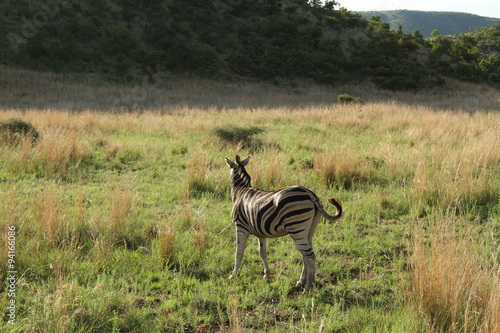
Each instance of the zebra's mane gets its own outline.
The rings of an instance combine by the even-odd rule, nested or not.
[[[241,161],[237,160],[236,165],[236,167],[232,169],[232,177],[231,182],[233,187],[235,188],[241,186],[246,187],[250,187],[251,185],[251,177],[247,172],[245,168],[240,162]]]

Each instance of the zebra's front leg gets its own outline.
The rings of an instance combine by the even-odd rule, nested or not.
[[[263,262],[264,268],[264,278],[266,279],[270,278],[270,272],[267,259],[267,239],[265,238],[259,238],[259,253],[261,258]]]
[[[245,230],[237,228],[236,233],[237,247],[236,245],[235,262],[234,269],[232,273],[228,278],[232,279],[236,278],[242,265],[242,262],[244,253],[249,235]]]

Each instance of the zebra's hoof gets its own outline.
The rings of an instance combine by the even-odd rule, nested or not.
[[[290,297],[298,295],[302,291],[302,287],[299,287],[295,286],[291,288],[288,292],[288,296]]]

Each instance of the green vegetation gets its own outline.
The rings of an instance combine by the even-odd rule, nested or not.
[[[205,107],[178,107],[125,112],[1,109],[0,121],[15,118],[31,123],[41,134],[35,145],[26,136],[16,145],[0,144],[0,244],[7,244],[9,226],[16,229],[15,268],[17,272],[15,327],[10,325],[5,314],[0,323],[1,332],[292,332],[357,332],[370,331],[393,332],[493,332],[499,328],[500,188],[499,114],[491,111],[453,112],[440,110],[440,101],[450,102],[450,91],[437,89],[431,100],[437,107],[417,106],[416,100],[430,101],[429,95],[399,93],[400,102],[372,102],[363,95],[365,104],[339,104],[331,93],[332,103],[316,104],[319,89],[301,90],[302,106],[214,108],[210,103]],[[271,279],[262,279],[262,266],[255,242],[250,242],[241,276],[234,281],[228,279],[234,261],[235,237],[230,215],[229,172],[223,158],[254,152],[248,170],[255,186],[270,190],[298,183],[314,190],[331,212],[326,197],[340,197],[346,214],[337,224],[320,223],[314,239],[318,265],[315,290],[305,294],[289,293],[301,269],[300,255],[288,237],[268,241]],[[0,307],[4,314],[9,303],[6,269],[0,269]],[[454,93],[461,97],[473,90],[469,84]],[[264,144],[243,146],[241,142],[258,138]],[[0,262],[4,266],[9,256],[1,245]],[[280,88],[274,88],[267,97],[280,99]],[[210,96],[213,84],[207,84],[202,95]],[[186,100],[192,96],[193,87],[187,88]],[[478,110],[484,105],[486,98],[478,100]],[[406,105],[401,96],[413,99]],[[243,92],[250,88],[237,86]]]
[[[443,67],[442,72],[450,76],[457,77],[464,80],[474,81],[480,78],[486,81],[492,82],[500,82],[500,46],[500,23],[487,28],[479,28],[469,33],[452,36],[442,36],[437,30],[427,42],[431,49],[430,62],[434,66],[440,67],[447,63],[452,65]]]
[[[363,104],[363,102],[361,98],[359,97],[353,97],[348,94],[341,94],[337,96],[337,100],[339,103],[346,104],[355,103],[359,104]]]
[[[439,43],[439,50],[450,57],[435,56],[435,44],[426,43],[419,32],[407,34],[401,29],[394,31],[377,16],[367,20],[343,8],[337,9],[334,1],[323,2],[300,0],[179,1],[161,2],[157,1],[121,2],[99,0],[82,3],[74,0],[48,3],[31,0],[2,3],[0,14],[0,56],[4,65],[65,73],[94,73],[109,80],[143,82],[154,80],[160,75],[171,73],[192,77],[206,77],[231,80],[246,78],[265,80],[279,84],[306,79],[322,84],[337,84],[342,82],[371,80],[381,88],[393,90],[413,90],[445,84],[442,75],[477,80],[487,79],[496,83],[499,69],[495,61],[499,50],[484,52],[479,49],[482,44],[473,37],[458,38],[447,44]],[[499,45],[496,39],[489,45]]]
[[[451,35],[469,32],[471,28],[487,27],[500,22],[500,18],[493,18],[480,16],[472,14],[455,12],[435,12],[425,11],[403,10],[390,10],[386,11],[368,11],[358,12],[367,19],[373,16],[380,16],[382,21],[390,24],[391,30],[398,30],[400,24],[404,33],[409,34],[418,29],[424,37],[428,38],[433,30],[437,30],[444,35]]]
[[[259,145],[261,141],[253,137],[263,133],[266,131],[263,128],[254,126],[247,127],[243,127],[231,125],[227,125],[223,127],[215,127],[214,131],[217,137],[221,139],[224,142],[235,144],[240,144],[244,148],[252,146]]]

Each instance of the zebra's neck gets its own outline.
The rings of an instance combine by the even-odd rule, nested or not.
[[[244,194],[252,190],[254,190],[253,188],[249,186],[247,187],[240,186],[238,187],[232,187],[231,190],[231,194],[232,202],[235,203],[240,197],[244,196]]]
[[[240,190],[251,187],[251,178],[248,174],[244,168],[241,167],[237,170],[233,171],[232,175],[231,176],[231,195],[233,202],[236,200],[238,193]]]

